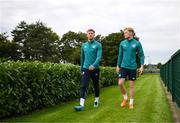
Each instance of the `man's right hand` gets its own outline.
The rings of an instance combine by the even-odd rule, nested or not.
[[[120,67],[118,65],[116,68],[116,72],[119,73],[120,71]]]

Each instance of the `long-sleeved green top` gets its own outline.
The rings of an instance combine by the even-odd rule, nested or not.
[[[142,66],[144,63],[144,54],[143,49],[141,43],[133,38],[133,39],[130,40],[126,39],[120,43],[119,48],[118,60],[117,65],[121,68],[133,69],[137,69],[136,57],[136,53],[138,53],[140,57],[140,61]]]
[[[101,43],[97,42],[99,41],[93,40],[92,41],[88,41],[82,44],[81,49],[81,60],[80,58],[81,66],[81,72],[83,68],[89,69],[89,68],[92,64],[96,70],[97,68],[98,70],[100,62],[102,54],[102,47]]]

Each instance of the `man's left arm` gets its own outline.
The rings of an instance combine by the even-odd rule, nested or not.
[[[138,52],[138,53],[140,57],[140,61],[141,65],[140,69],[140,73],[141,75],[144,70],[144,58],[145,58],[143,49],[141,43],[139,41]]]
[[[97,53],[97,57],[94,63],[93,64],[94,67],[97,67],[99,64],[101,60],[102,54],[102,47],[101,43],[98,47]]]

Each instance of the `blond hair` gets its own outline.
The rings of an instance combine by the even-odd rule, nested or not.
[[[122,31],[128,30],[126,31],[132,32],[134,38],[135,35],[135,32],[133,28],[129,27],[127,27]]]

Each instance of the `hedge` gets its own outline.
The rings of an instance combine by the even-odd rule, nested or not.
[[[16,62],[10,61],[5,62],[0,62],[0,118],[25,114],[32,111],[46,107],[58,104],[72,99],[79,98],[80,83],[81,75],[79,67],[71,64],[55,64],[51,63],[31,62],[22,62],[18,61]],[[103,87],[109,86],[117,83],[117,76],[114,68],[108,67],[101,67],[100,82],[100,86]],[[90,93],[94,91],[91,83],[88,92]]]

